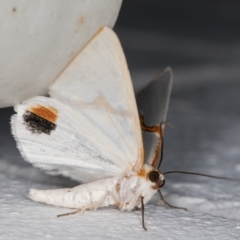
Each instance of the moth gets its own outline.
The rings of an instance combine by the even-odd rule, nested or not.
[[[18,147],[24,159],[39,168],[50,174],[66,176],[83,183],[73,188],[50,190],[41,190],[31,189],[28,197],[34,201],[61,207],[77,209],[74,213],[80,211],[113,205],[117,206],[121,210],[131,211],[135,208],[144,209],[144,205],[148,203],[152,197],[165,183],[164,174],[159,170],[160,162],[159,156],[162,148],[162,137],[166,116],[172,84],[172,74],[171,69],[167,68],[138,95],[138,109],[131,80],[125,57],[120,43],[115,33],[107,27],[103,27],[89,42],[85,47],[66,68],[50,87],[49,92],[50,97],[38,96],[27,100],[15,107],[16,114],[11,117],[12,132]],[[151,98],[143,97],[151,92]]]

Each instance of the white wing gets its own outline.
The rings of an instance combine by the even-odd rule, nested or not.
[[[144,121],[145,125],[150,127],[159,126],[161,122],[166,121],[166,117],[169,103],[170,93],[171,95],[172,84],[173,78],[171,69],[168,67],[162,72],[148,85],[144,89],[138,93],[137,98],[139,113],[144,115]],[[158,166],[159,158],[157,151],[161,151],[160,146],[161,148],[161,142],[159,142],[159,135],[155,133],[146,131],[142,131],[143,137],[144,146],[145,154],[145,162],[156,167]]]
[[[17,114],[12,119],[13,134],[18,142],[18,146],[26,160],[54,174],[63,174],[79,181],[86,182],[105,177],[109,177],[132,169],[139,170],[143,164],[143,145],[137,109],[132,85],[125,58],[118,39],[112,30],[105,27],[101,29],[64,71],[50,88],[50,98],[38,97],[31,99],[16,107]]]

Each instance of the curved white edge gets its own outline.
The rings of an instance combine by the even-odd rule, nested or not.
[[[57,1],[59,2],[44,0],[40,1],[34,0],[10,0],[8,1],[0,1],[0,17],[1,29],[0,36],[1,40],[0,51],[0,107],[8,107],[19,103],[28,98],[38,95],[43,95],[47,93],[50,84],[77,54],[94,34],[103,26],[113,27],[117,18],[121,6],[122,0],[109,0],[87,1],[82,0],[76,1]]]

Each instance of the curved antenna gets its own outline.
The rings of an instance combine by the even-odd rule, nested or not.
[[[179,173],[183,174],[194,175],[206,177],[217,179],[230,181],[239,182],[240,182],[240,179],[235,178],[231,178],[227,177],[217,176],[205,174],[194,172],[178,171],[168,171],[164,173],[163,174],[165,175],[175,173]]]
[[[161,140],[161,148],[160,146],[161,150],[161,155],[160,160],[158,165],[158,169],[159,169],[163,160],[163,149],[164,145],[163,132],[163,128],[166,122],[162,122],[161,121],[160,126],[159,132],[160,130],[160,136],[159,136]]]
[[[159,132],[159,137],[161,140],[161,147],[160,145],[161,151],[161,155],[160,160],[158,165],[158,169],[160,169],[161,163],[162,165],[163,157],[163,151],[164,145],[163,132],[163,128],[164,128],[166,124],[170,126],[171,127],[172,127],[174,126],[170,123],[165,121],[160,123]]]

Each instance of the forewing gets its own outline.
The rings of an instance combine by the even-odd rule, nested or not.
[[[168,108],[169,101],[172,85],[172,70],[168,67],[162,72],[148,85],[137,94],[137,101],[139,113],[141,115],[143,115],[145,125],[150,127],[159,126],[161,122],[166,121],[166,117]],[[154,157],[158,147],[159,139],[159,135],[153,132],[142,131],[144,146],[145,162],[155,166],[158,166],[159,159],[153,164]]]
[[[23,104],[16,107],[17,115],[12,119],[13,133],[18,143],[18,145],[26,160],[27,160],[51,173],[64,175],[83,182],[86,182],[105,177],[115,176],[118,173],[122,173],[129,170],[138,170],[142,167],[143,161],[143,152],[142,139],[135,98],[130,77],[123,52],[120,43],[113,31],[107,28],[102,28],[62,73],[50,88],[50,98],[39,97],[31,99]],[[58,119],[55,128],[50,134],[33,132],[26,128],[24,117],[24,113],[35,106],[43,106],[48,109],[55,108],[58,113]]]

